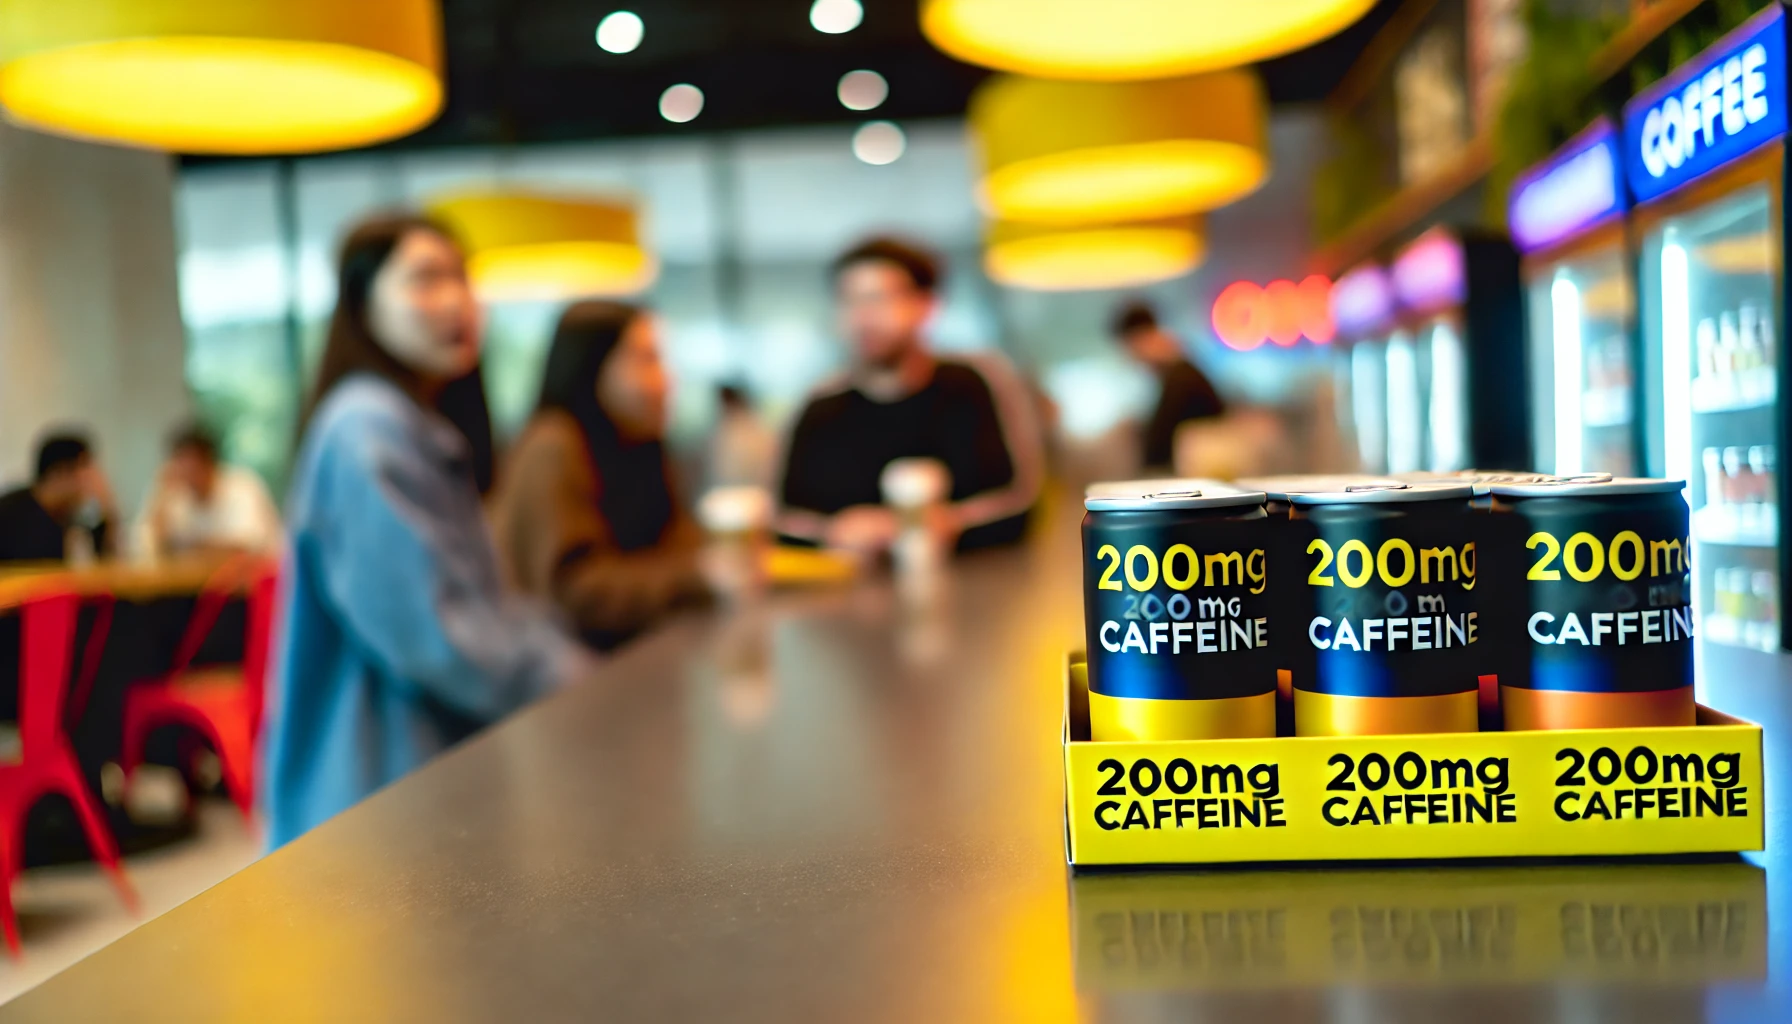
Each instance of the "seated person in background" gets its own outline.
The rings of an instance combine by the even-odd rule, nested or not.
[[[781,493],[780,532],[795,540],[860,551],[887,551],[901,530],[898,514],[883,504],[879,476],[891,461],[912,456],[938,460],[950,474],[949,502],[933,513],[934,532],[963,550],[1019,540],[1038,492],[1043,457],[1036,429],[1013,418],[1031,407],[1027,395],[997,397],[993,389],[1019,386],[1012,372],[989,379],[969,362],[935,358],[922,332],[936,308],[940,267],[933,255],[895,239],[873,239],[838,257],[833,268],[840,329],[853,345],[853,363],[847,374],[817,390],[797,421],[788,448]]]
[[[748,486],[769,489],[773,486],[777,472],[778,438],[773,430],[753,407],[745,391],[740,386],[725,384],[718,389],[718,417],[706,455],[705,475],[707,487]]]
[[[1149,470],[1173,472],[1176,427],[1187,421],[1220,417],[1226,408],[1207,376],[1190,362],[1180,341],[1161,326],[1152,307],[1141,299],[1125,302],[1114,316],[1112,332],[1132,358],[1156,374],[1162,389],[1156,406],[1142,433],[1142,466]]]
[[[279,515],[260,477],[248,469],[220,464],[217,440],[197,424],[185,426],[173,435],[168,457],[143,508],[136,529],[136,540],[143,553],[154,555],[249,552],[272,554],[278,549],[282,539]]]
[[[489,510],[501,562],[513,586],[560,606],[587,641],[600,649],[617,646],[680,600],[708,593],[699,565],[703,533],[674,503],[663,440],[669,383],[660,357],[656,319],[641,309],[620,303],[590,301],[573,304],[561,317],[550,348],[536,412],[509,450]]]
[[[110,553],[111,525],[117,519],[109,484],[93,457],[90,444],[84,435],[72,432],[49,435],[39,445],[34,483],[0,496],[0,562],[65,561],[77,557]],[[70,551],[71,534],[74,546],[87,548],[85,552]]]

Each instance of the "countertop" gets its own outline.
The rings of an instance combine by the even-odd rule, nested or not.
[[[910,602],[881,580],[682,616],[605,663],[596,676],[518,715],[0,1009],[0,1022],[145,1019],[378,1021],[664,1019],[751,1021],[1127,1020],[1362,1021],[1787,1020],[1778,987],[1792,978],[1785,859],[1787,734],[1792,725],[1792,671],[1780,656],[1704,651],[1705,700],[1768,725],[1770,857],[1690,862],[1326,867],[1071,875],[1064,864],[1061,721],[1063,651],[1081,642],[1075,519],[1064,514],[1045,525],[1032,547],[963,559],[933,602]]]

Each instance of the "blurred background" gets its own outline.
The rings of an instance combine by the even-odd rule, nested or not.
[[[441,6],[446,104],[431,125],[393,142],[347,154],[292,157],[167,156],[47,138],[10,128],[1,147],[8,249],[4,281],[4,359],[12,384],[0,404],[0,479],[26,476],[30,439],[44,423],[87,409],[127,503],[143,492],[160,438],[142,429],[195,413],[222,434],[226,455],[282,485],[293,447],[294,421],[334,300],[334,253],[346,228],[369,212],[471,191],[553,192],[624,202],[639,216],[635,239],[658,267],[642,296],[666,318],[666,349],[675,384],[671,437],[689,451],[715,419],[714,384],[741,382],[780,420],[846,355],[830,334],[828,261],[856,239],[895,230],[939,250],[950,267],[933,339],[942,352],[998,348],[1034,378],[1059,409],[1065,439],[1087,444],[1150,409],[1155,385],[1108,338],[1107,320],[1119,296],[1143,291],[1226,393],[1257,403],[1296,403],[1328,363],[1312,343],[1237,353],[1216,338],[1210,311],[1225,285],[1303,276],[1316,243],[1316,182],[1328,156],[1327,100],[1399,4],[1383,1],[1339,35],[1263,65],[1268,175],[1261,187],[1207,218],[1204,260],[1142,287],[1045,292],[993,282],[983,264],[985,221],[977,202],[980,167],[963,115],[986,71],[945,56],[921,35],[916,3],[867,0],[850,32],[822,32],[801,0],[634,3],[640,40],[625,53],[607,52],[596,30],[610,12],[566,0],[449,0]],[[552,324],[565,297],[491,301],[485,372],[499,435],[513,434],[530,408]],[[670,88],[689,85],[702,92],[692,111],[671,110]],[[875,75],[862,98],[842,83],[854,71]],[[1463,11],[1431,15],[1460,37]]]

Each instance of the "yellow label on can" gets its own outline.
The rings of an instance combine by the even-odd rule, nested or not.
[[[1189,740],[1274,736],[1276,730],[1276,693],[1270,692],[1252,696],[1201,700],[1168,700],[1114,697],[1092,692],[1089,696],[1089,712],[1092,737],[1099,740]]]

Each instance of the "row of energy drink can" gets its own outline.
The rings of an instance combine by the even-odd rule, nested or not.
[[[1428,478],[1288,477],[1238,481],[1161,480],[1095,485],[1086,494],[1083,533],[1091,730],[1093,739],[1176,739],[1275,736],[1280,702],[1296,736],[1474,731],[1500,716],[1507,730],[1694,724],[1688,509],[1677,481],[1484,473]]]

